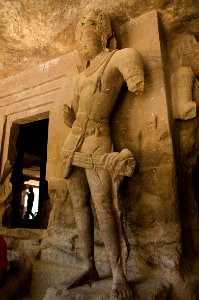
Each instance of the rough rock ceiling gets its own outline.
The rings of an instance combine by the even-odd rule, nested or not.
[[[74,30],[78,17],[82,10],[90,8],[99,9],[108,13],[112,21],[113,27],[117,28],[117,26],[127,21],[129,18],[137,16],[153,9],[157,9],[161,16],[163,22],[168,33],[182,31],[199,36],[199,0],[110,0],[106,1],[102,0],[0,0],[0,78],[5,77],[29,66],[59,55],[66,53],[74,49]]]

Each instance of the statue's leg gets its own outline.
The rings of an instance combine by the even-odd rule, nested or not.
[[[86,283],[91,283],[99,279],[99,276],[96,269],[94,259],[94,227],[93,216],[91,207],[90,202],[90,193],[84,169],[76,167],[73,171],[70,177],[67,181],[68,186],[73,205],[74,213],[77,229],[79,240],[81,247],[85,266],[81,273],[70,280],[62,283],[59,287],[59,290],[63,290],[77,286]]]
[[[123,268],[122,264],[120,244],[119,237],[119,230],[115,212],[113,205],[112,188],[112,182],[111,177],[107,171],[103,170],[93,170],[87,169],[86,172],[87,177],[97,215],[98,220],[102,236],[109,259],[111,266],[113,277],[113,281],[112,292],[114,297],[121,299],[132,299],[132,293],[128,285],[126,277]]]

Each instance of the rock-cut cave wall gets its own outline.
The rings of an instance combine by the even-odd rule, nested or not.
[[[40,241],[39,250],[35,257],[39,256],[42,262],[56,263],[60,265],[80,267],[81,263],[79,259],[80,252],[70,197],[63,176],[62,162],[60,158],[60,150],[68,133],[63,117],[63,108],[65,103],[70,104],[73,95],[72,84],[78,62],[74,39],[75,27],[80,14],[85,9],[99,9],[110,17],[119,48],[136,47],[142,55],[145,68],[145,94],[141,97],[134,97],[123,89],[112,120],[113,138],[117,150],[127,147],[134,153],[137,164],[135,175],[122,183],[121,192],[131,247],[129,266],[132,272],[146,276],[163,278],[167,284],[163,287],[172,299],[197,299],[195,285],[197,275],[193,270],[192,275],[185,268],[188,258],[197,258],[199,241],[198,232],[198,135],[198,64],[197,66],[199,31],[199,2],[194,0],[184,1],[155,1],[151,0],[143,1],[92,1],[36,0],[6,1],[0,0],[0,59],[0,122],[1,150],[0,154],[1,171],[9,155],[13,157],[16,150],[10,138],[10,131],[13,124],[18,125],[49,118],[47,156],[47,176],[49,192],[47,209],[50,214],[47,233]],[[95,231],[95,246],[98,267],[107,270],[107,259],[97,225]],[[185,93],[188,97],[194,112],[187,111],[180,115],[180,109],[186,106],[182,100]]]

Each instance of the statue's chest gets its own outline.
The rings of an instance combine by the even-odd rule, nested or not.
[[[86,95],[84,96],[94,95],[97,91],[98,93],[100,92],[104,93],[105,89],[107,93],[108,89],[109,90],[111,91],[114,86],[114,82],[117,81],[116,76],[117,78],[117,73],[111,66],[107,66],[103,73],[101,71],[103,70],[99,70],[92,74],[93,75],[88,76],[83,73],[80,75],[79,82],[79,86],[80,96]]]
[[[79,87],[80,95],[84,94],[84,93],[88,94],[92,94],[94,90],[97,83],[97,74],[93,74],[90,76],[86,76],[83,74],[81,74],[79,80]]]

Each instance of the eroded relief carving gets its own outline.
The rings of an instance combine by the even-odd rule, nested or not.
[[[12,166],[9,160],[7,160],[5,164],[4,169],[2,176],[0,180],[0,227],[3,226],[3,220],[5,216],[6,212],[10,207],[11,210],[12,191],[12,185],[10,181],[10,180],[12,173]]]
[[[199,104],[199,85],[198,81],[199,73],[199,44],[196,40],[194,36],[184,36],[182,40],[179,44],[177,48],[177,58],[179,63],[179,67],[177,69],[175,73],[174,72],[172,77],[173,87],[173,113],[175,119],[181,119],[185,120],[190,119],[196,117],[196,109]]]
[[[76,36],[78,51],[83,63],[84,68],[79,67],[80,72],[76,79],[74,98],[69,108],[66,104],[64,110],[65,122],[71,129],[62,150],[62,156],[66,164],[65,175],[72,200],[77,229],[85,264],[85,270],[70,282],[65,282],[60,285],[60,294],[65,289],[77,286],[86,282],[92,282],[98,280],[99,276],[95,266],[94,255],[94,234],[93,217],[89,197],[91,193],[104,244],[109,258],[113,276],[112,295],[121,299],[127,299],[133,295],[128,285],[125,273],[125,266],[128,253],[128,244],[124,232],[118,190],[119,185],[124,176],[131,176],[134,170],[135,162],[132,154],[128,149],[124,149],[119,153],[113,151],[111,136],[111,130],[109,122],[111,113],[115,105],[123,83],[126,82],[129,91],[137,95],[142,95],[144,87],[144,76],[142,59],[137,51],[131,47],[120,50],[112,50],[115,46],[115,41],[109,20],[98,12],[90,12],[83,16],[79,22],[77,28]]]

